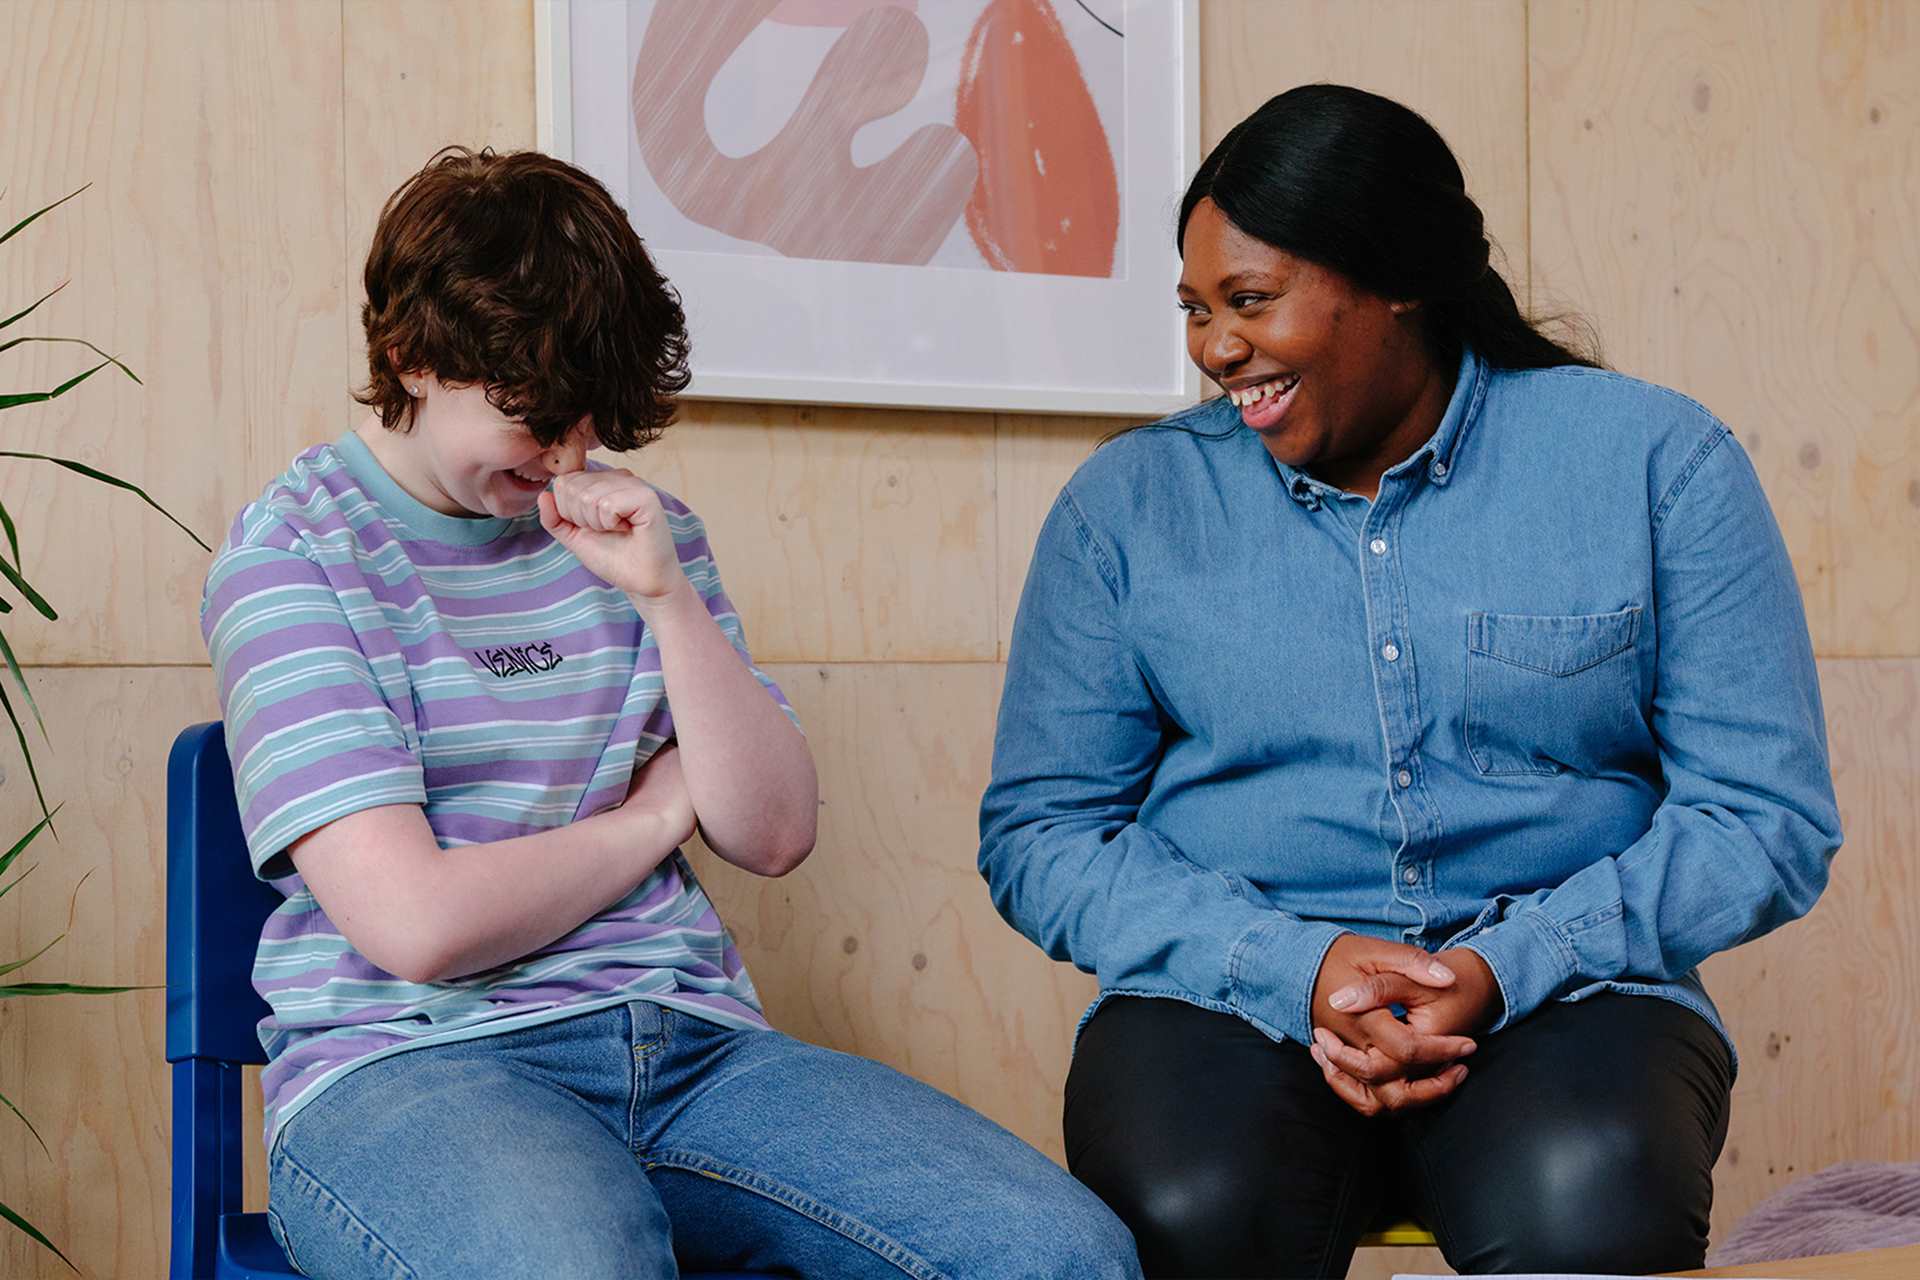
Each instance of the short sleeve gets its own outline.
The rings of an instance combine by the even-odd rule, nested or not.
[[[229,546],[219,555],[209,573],[202,605],[202,623],[222,707],[239,811],[254,870],[264,879],[277,879],[293,872],[283,852],[298,838],[352,812],[386,805],[426,803],[422,769],[407,728],[395,712],[349,618],[348,608],[319,565],[299,552],[255,546]]]

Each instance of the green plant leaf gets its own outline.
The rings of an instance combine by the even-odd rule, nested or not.
[[[46,301],[66,287],[67,281],[50,291],[25,309],[5,319],[0,321],[0,330],[5,328],[29,315]]]
[[[0,964],[0,976],[24,967],[43,955],[61,940],[68,936],[68,932],[63,932],[46,944],[38,951],[22,959]]]
[[[48,815],[41,820],[15,843],[4,855],[0,855],[0,875],[4,875],[16,859],[37,836],[51,825],[52,816]],[[64,805],[55,808],[54,813],[62,809]]]
[[[30,1120],[8,1099],[4,1095],[0,1095],[0,1105],[4,1105],[15,1114],[28,1129],[47,1155],[51,1158],[51,1152],[44,1140]]]
[[[16,224],[0,236],[0,243],[4,243],[37,219],[87,190],[92,184],[88,183],[68,195],[42,208]]]
[[[103,368],[116,362],[110,357],[47,392],[11,394],[0,394],[0,411],[28,404],[43,403],[59,397]]]
[[[203,550],[211,553],[213,549],[138,486],[73,460],[41,454],[15,451],[0,451],[0,458],[14,458],[49,462],[109,485],[132,492],[182,530]]]
[[[0,1217],[11,1224],[59,1257],[69,1268],[78,1274],[78,1268],[42,1233],[4,1203],[0,1201]]]
[[[0,682],[0,704],[13,726],[27,766],[31,780],[45,820],[50,827],[53,811],[48,807],[24,730],[5,691],[5,684]]]
[[[50,743],[43,718],[13,651],[3,631],[0,631],[0,654],[32,711],[44,741]],[[0,861],[0,872],[4,872],[5,863]]]
[[[0,354],[26,343],[68,344],[84,346],[121,371],[136,384],[144,386],[143,382],[132,370],[116,357],[86,339],[53,336],[27,335],[0,343]]]
[[[16,530],[12,519],[3,502],[0,502],[0,525],[3,529],[12,553],[12,561],[17,566],[22,565],[22,560]]]
[[[0,574],[28,599],[30,604],[46,618],[51,621],[58,621],[58,614],[20,574],[5,558],[0,558]]]
[[[92,873],[90,869],[76,884],[70,896],[68,921],[61,934],[57,936],[31,955],[19,960],[0,964],[0,975],[4,975],[29,965],[70,934],[77,918],[77,904],[79,893]]]
[[[129,985],[125,986],[102,986],[54,982],[56,983],[26,983],[10,985],[0,985],[0,999],[18,997],[72,994],[111,994],[145,990],[163,990],[162,984]]]
[[[38,864],[30,866],[11,882],[0,887],[0,898],[2,898],[36,869]]]

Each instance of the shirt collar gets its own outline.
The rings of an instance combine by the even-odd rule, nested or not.
[[[459,517],[435,511],[409,494],[395,481],[356,433],[350,430],[337,441],[334,447],[345,468],[385,517],[398,522],[414,537],[453,545],[476,546],[491,542],[515,523],[511,519],[496,517]]]
[[[1411,456],[1386,474],[1410,474],[1418,468],[1424,468],[1431,483],[1444,488],[1457,472],[1460,445],[1476,421],[1487,391],[1488,365],[1469,348],[1463,352],[1449,403],[1434,434]],[[1338,496],[1339,491],[1277,460],[1273,463],[1282,477],[1290,496],[1312,511],[1325,499]]]

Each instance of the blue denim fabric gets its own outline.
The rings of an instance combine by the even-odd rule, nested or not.
[[[270,1156],[270,1225],[298,1268],[328,1280],[494,1280],[655,1280],[687,1270],[752,1269],[833,1280],[1033,1277],[1138,1280],[1132,1235],[1096,1197],[1037,1151],[956,1101],[883,1066],[766,1031],[729,1029],[643,1000],[494,1037],[409,1050],[352,1072],[288,1121]]]
[[[1386,474],[1373,502],[1277,464],[1221,398],[1101,447],[1062,491],[1042,530],[1014,629],[978,857],[1002,915],[1051,954],[1096,974],[1105,994],[1161,995],[1240,1015],[1271,1036],[1309,1042],[1311,989],[1325,951],[1344,930],[1438,948],[1466,944],[1487,960],[1506,1000],[1501,1026],[1549,1002],[1611,990],[1673,998],[1721,1026],[1694,967],[1805,912],[1822,891],[1840,836],[1814,661],[1791,564],[1748,457],[1720,422],[1682,395],[1595,370],[1494,371],[1468,352],[1441,425],[1425,447]]]

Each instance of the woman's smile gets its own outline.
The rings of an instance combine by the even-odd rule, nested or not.
[[[1254,431],[1264,433],[1279,429],[1295,397],[1302,378],[1297,374],[1289,374],[1258,381],[1239,379],[1223,385],[1230,399],[1240,410],[1243,423]]]

